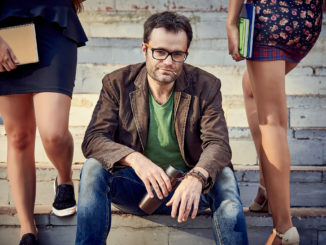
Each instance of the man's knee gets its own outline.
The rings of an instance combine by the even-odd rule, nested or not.
[[[240,202],[236,202],[229,200],[223,200],[218,209],[213,216],[213,229],[216,229],[218,235],[219,233],[223,244],[238,244],[247,245],[248,243],[246,223],[244,214],[242,206]]]
[[[216,180],[208,195],[212,201],[213,206],[210,207],[214,211],[218,209],[224,209],[231,214],[235,209],[242,209],[242,204],[240,199],[240,195],[237,182],[234,175],[233,171],[228,167],[226,167],[217,175]]]
[[[95,199],[95,195],[102,194],[106,194],[108,187],[109,189],[109,184],[110,178],[112,175],[102,167],[101,163],[94,159],[88,159],[85,163],[82,169],[81,173],[79,193],[79,201],[82,201],[86,199],[89,200]]]
[[[81,174],[80,179],[81,177],[81,182],[84,182],[91,183],[98,180],[103,177],[103,175],[109,174],[103,167],[101,163],[96,160],[92,158],[89,158],[85,163],[82,168]]]
[[[235,176],[231,168],[229,167],[225,167],[217,176],[214,185],[211,190],[211,192],[215,193],[215,195],[219,195],[222,199],[226,199],[231,197],[229,196],[239,196],[239,191],[238,184],[236,180]]]
[[[230,220],[236,220],[239,218],[239,214],[241,217],[243,214],[243,208],[241,203],[237,201],[229,200],[226,200],[222,201],[218,209],[218,213],[223,215],[224,218]]]

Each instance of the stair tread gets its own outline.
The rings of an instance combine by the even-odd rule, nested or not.
[[[319,171],[326,172],[326,166],[291,166],[291,171]],[[259,170],[259,166],[255,165],[233,165],[235,171],[257,171]],[[40,163],[36,163],[36,169],[54,169],[56,168],[52,165],[54,164],[43,162],[38,162]],[[83,164],[84,163],[75,163],[72,165],[72,169],[75,170],[79,170],[82,168]],[[4,163],[0,163],[0,168],[6,168],[8,164]]]
[[[291,215],[297,217],[326,217],[326,207],[318,207],[308,208],[304,207],[298,208],[295,207],[291,208]],[[53,215],[51,212],[52,207],[49,205],[36,205],[34,211],[35,215]],[[14,215],[16,214],[16,210],[14,206],[9,206],[1,205],[0,208],[0,215]],[[271,216],[267,213],[262,213],[252,212],[246,207],[244,207],[244,211],[247,217],[248,216],[260,217]],[[127,213],[121,211],[115,207],[113,205],[112,207],[112,213],[115,214],[120,214],[122,215]],[[201,215],[209,215],[209,210],[202,212]]]

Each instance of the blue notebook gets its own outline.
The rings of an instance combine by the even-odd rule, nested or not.
[[[251,58],[252,56],[254,27],[255,23],[255,7],[253,4],[248,3],[244,4],[243,3],[241,10],[239,18],[239,54],[243,57],[247,58]]]

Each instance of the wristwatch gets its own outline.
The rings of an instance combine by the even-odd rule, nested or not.
[[[192,169],[194,170],[192,170],[188,173],[192,173],[190,174],[195,175],[201,178],[203,182],[203,191],[209,188],[211,184],[212,180],[210,176],[207,179],[200,171],[196,170]]]

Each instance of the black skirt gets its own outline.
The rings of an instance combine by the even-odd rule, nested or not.
[[[16,69],[9,72],[0,72],[0,95],[47,92],[54,92],[66,94],[71,97],[73,90],[76,72],[77,56],[77,43],[63,35],[62,30],[57,23],[50,22],[42,18],[33,18],[33,22],[35,23],[38,52],[40,61],[38,63],[23,65],[19,65]],[[20,22],[26,22],[26,19],[22,21],[18,18],[12,18],[12,25],[16,24]],[[8,21],[6,21],[6,26],[8,26]]]

